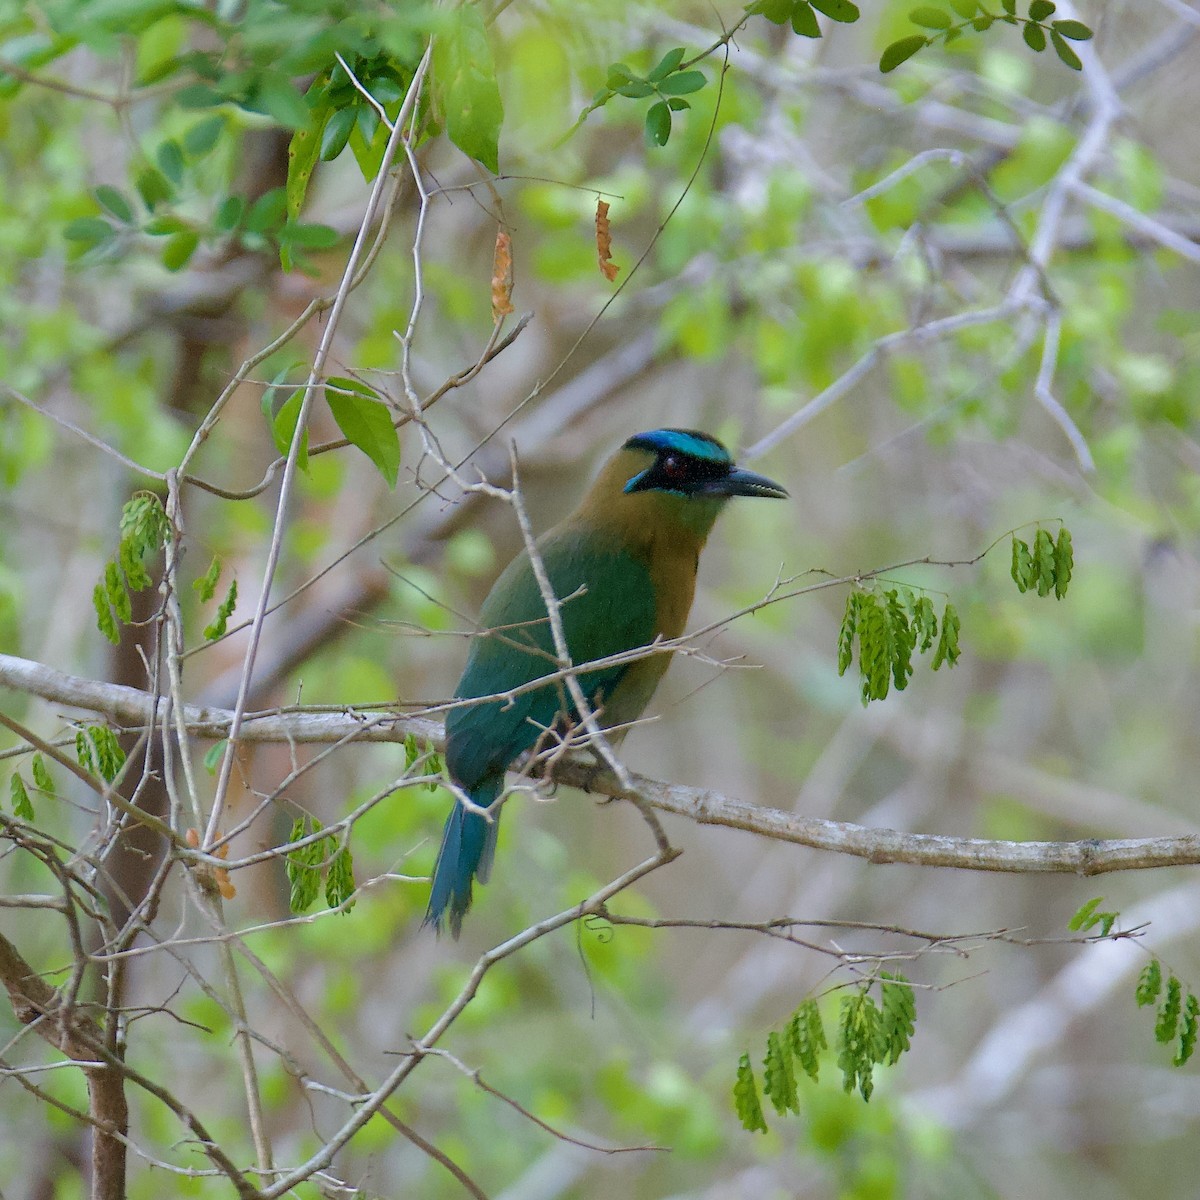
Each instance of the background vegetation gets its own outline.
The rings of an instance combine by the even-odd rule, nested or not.
[[[1199,1169],[1194,1066],[1173,1067],[1196,1038],[1196,839],[1200,325],[1199,11],[1183,0],[1008,6],[817,3],[405,5],[48,0],[0,7],[0,715],[4,725],[0,857],[1,1197],[185,1195],[593,1197],[1128,1197],[1187,1187]],[[622,756],[681,856],[666,864],[635,805],[566,788],[512,798],[495,870],[457,944],[419,928],[448,793],[438,782],[436,704],[451,693],[481,596],[522,539],[509,493],[515,442],[524,507],[541,530],[576,500],[599,459],[632,432],[668,424],[708,429],[791,490],[790,504],[731,506],[705,556],[689,642]],[[848,597],[907,587],[961,618],[958,662],[864,707],[857,663],[839,678],[839,636]],[[1065,524],[1074,539],[1074,579],[1062,601],[1013,588],[1010,530],[1036,551]],[[754,1133],[748,1077],[782,1103]],[[747,832],[698,820],[740,802]],[[600,912],[597,889],[649,862]],[[1073,869],[1150,866],[1089,881]]]

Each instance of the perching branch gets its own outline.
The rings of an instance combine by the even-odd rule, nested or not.
[[[661,781],[630,772],[631,787],[625,790],[611,772],[598,772],[590,755],[566,756],[556,767],[556,781],[616,798],[627,799],[704,824],[730,827],[771,839],[866,859],[872,862],[1015,873],[1071,873],[1084,875],[1200,864],[1200,836],[1191,834],[1174,837],[1021,842],[914,833],[812,817],[748,803],[713,791]],[[365,718],[348,710],[344,712],[248,714],[239,736],[245,741],[316,744],[348,739],[402,743],[410,733],[441,748],[441,725],[424,717]],[[138,727],[151,722],[155,698],[136,689],[72,676],[24,659],[0,654],[0,686],[97,713],[123,724]],[[189,731],[197,737],[216,740],[227,736],[234,714],[224,709],[188,707],[184,715]]]

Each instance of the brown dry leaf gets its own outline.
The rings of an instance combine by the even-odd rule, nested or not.
[[[614,282],[620,269],[611,259],[612,243],[610,224],[608,217],[610,206],[606,201],[598,199],[595,219],[596,243],[600,270],[609,282]]]
[[[236,896],[236,887],[232,884],[228,869],[222,867],[214,868],[206,864],[197,864],[196,871],[198,878],[210,888],[214,885],[224,899],[231,900]],[[200,835],[198,829],[190,828],[185,831],[185,842],[189,848],[198,849],[200,845]],[[225,842],[214,851],[215,856],[224,859],[228,857],[230,846]]]
[[[491,283],[491,298],[493,318],[495,322],[514,311],[511,299],[513,284],[513,270],[511,237],[507,231],[502,228],[498,228],[495,246],[492,278]]]

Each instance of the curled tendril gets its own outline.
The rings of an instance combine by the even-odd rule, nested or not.
[[[605,916],[598,914],[591,914],[584,918],[583,925],[590,932],[595,933],[600,944],[609,944],[615,936],[615,929],[611,921]]]

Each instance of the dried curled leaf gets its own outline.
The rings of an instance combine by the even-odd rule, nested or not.
[[[513,284],[513,268],[511,236],[502,226],[497,232],[494,254],[491,294],[492,313],[494,321],[499,322],[503,316],[511,314],[514,310],[511,300]]]
[[[614,282],[620,269],[611,259],[612,243],[610,224],[608,216],[610,206],[605,200],[598,200],[595,219],[595,234],[599,266],[602,273],[609,282]]]

